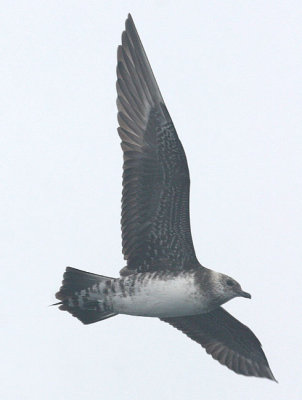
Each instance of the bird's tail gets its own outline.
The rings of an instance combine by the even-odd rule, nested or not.
[[[83,324],[90,324],[117,315],[113,311],[108,294],[114,278],[107,277],[87,272],[73,268],[67,267],[63,277],[63,281],[60,290],[56,294],[56,298],[61,301],[53,305],[59,305],[60,310],[67,311],[80,320]]]

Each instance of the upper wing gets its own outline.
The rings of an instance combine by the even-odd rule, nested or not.
[[[123,174],[122,225],[123,255],[127,262],[127,270],[143,272],[162,269],[191,268],[195,265],[199,265],[196,259],[191,236],[189,216],[189,173],[185,154],[160,92],[141,42],[130,14],[126,22],[126,29],[122,35],[122,44],[118,49],[117,82],[117,94],[118,118],[119,126],[118,130],[124,155]]]
[[[264,377],[276,381],[270,369],[268,362],[262,349],[261,344],[257,338],[249,328],[237,320],[221,307],[220,307],[209,313],[192,316],[160,319],[180,330],[193,340],[202,345],[212,357],[235,372],[239,374],[250,376]]]

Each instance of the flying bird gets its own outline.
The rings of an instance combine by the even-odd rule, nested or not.
[[[121,224],[123,252],[127,265],[121,269],[119,279],[95,274],[69,267],[65,271],[61,288],[56,296],[60,310],[66,310],[86,325],[120,314],[151,317],[156,317],[176,328],[201,345],[212,357],[238,374],[267,378],[275,380],[259,341],[250,329],[230,315],[221,305],[236,297],[252,298],[233,278],[202,266],[196,257],[191,234],[189,212],[189,194],[190,180],[186,156],[158,86],[130,13],[122,37],[122,45],[118,46],[117,83],[118,131],[123,152],[123,183]]]

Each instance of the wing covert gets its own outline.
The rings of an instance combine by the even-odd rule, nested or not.
[[[196,259],[191,236],[189,213],[189,190],[190,182],[186,156],[160,92],[131,16],[126,21],[126,29],[122,35],[122,44],[118,49],[117,79],[118,130],[124,155],[123,174],[122,219],[122,237],[124,257],[127,261],[127,270],[140,272],[164,269],[176,269],[191,268],[199,263]]]

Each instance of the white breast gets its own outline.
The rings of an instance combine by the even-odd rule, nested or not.
[[[114,312],[131,315],[155,317],[171,317],[198,314],[207,311],[207,300],[195,286],[194,278],[194,274],[188,272],[175,276],[171,276],[171,278],[163,277],[156,273],[130,275],[128,277],[117,279],[115,285],[115,293],[112,298],[112,304]]]

